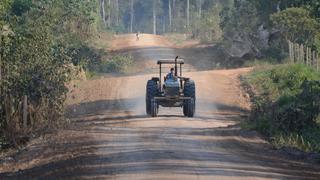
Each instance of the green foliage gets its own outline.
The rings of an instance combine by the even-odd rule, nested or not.
[[[267,59],[272,59],[274,63],[275,62],[280,63],[285,61],[287,57],[287,52],[281,47],[283,42],[272,42],[274,43],[269,43],[271,44],[268,48],[264,49],[261,50],[262,54],[264,54],[265,57],[267,57]]]
[[[314,38],[320,26],[318,22],[313,18],[311,17],[309,12],[306,9],[302,8],[288,8],[288,9],[272,15],[271,17],[271,21],[272,21],[276,28],[280,29],[286,38],[287,39],[292,41],[292,42],[308,44],[308,45],[312,45],[314,41]]]
[[[253,100],[253,110],[251,118],[252,119],[251,123],[255,124],[256,129],[270,137],[276,137],[277,143],[281,143],[283,139],[295,140],[295,142],[301,149],[305,149],[315,147],[314,144],[319,143],[320,141],[315,142],[311,142],[312,135],[316,134],[318,135],[312,138],[318,138],[319,133],[307,133],[306,129],[318,129],[320,126],[317,122],[320,114],[320,74],[314,70],[304,65],[298,64],[293,65],[282,65],[261,70],[255,71],[247,77],[247,81],[253,86],[257,93],[256,97]],[[293,134],[297,134],[300,138],[294,138],[290,136]],[[305,141],[303,144],[301,140]],[[314,150],[320,150],[320,149],[313,149]]]
[[[317,51],[317,53],[318,51],[320,55],[320,31],[315,38],[315,40],[314,45]]]
[[[242,1],[237,3],[236,2],[235,6],[230,9],[224,9],[224,11],[222,14],[223,22],[222,20],[221,26],[226,36],[230,36],[228,35],[233,34],[236,32],[243,33],[250,33],[254,32],[257,28],[259,23],[259,18],[258,13],[256,8],[253,4],[248,1]]]
[[[13,2],[11,6],[11,11],[14,15],[19,16],[20,16],[26,12],[29,11],[32,6],[32,0],[17,0],[13,1]]]
[[[231,44],[240,40],[252,47],[252,54],[251,58],[260,58],[258,59],[271,58],[275,59],[279,62],[282,62],[288,56],[287,49],[288,49],[287,40],[291,40],[293,42],[306,45],[320,51],[317,34],[319,34],[320,23],[319,18],[320,3],[316,0],[293,0],[295,1],[287,0],[278,1],[280,0],[242,0],[240,1],[234,1],[234,4],[230,6],[225,6],[220,14],[222,20],[220,24],[223,31],[225,44]],[[244,59],[248,57],[241,57],[240,61]],[[229,49],[230,45],[223,48]]]
[[[216,5],[206,12],[204,13],[203,18],[200,19],[200,21],[195,21],[195,24],[193,24],[194,27],[192,28],[193,32],[194,35],[204,42],[210,42],[220,40],[222,36],[222,31],[220,27],[220,18],[221,6]]]
[[[85,44],[80,44],[69,48],[68,50],[71,55],[73,65],[80,66],[86,70],[93,70],[102,63],[102,57],[106,55],[106,53],[104,50],[92,48]]]
[[[125,55],[116,55],[105,61],[100,65],[99,66],[99,72],[104,73],[124,73],[128,71],[129,69],[133,64],[133,59],[131,56]]]
[[[302,7],[306,8],[312,12],[312,16],[319,18],[320,16],[320,4],[318,0],[282,0],[280,6],[281,4],[281,8],[284,9],[290,7]]]
[[[272,142],[276,147],[280,148],[284,146],[294,148],[296,148],[306,152],[318,151],[320,150],[318,146],[317,145],[315,146],[305,139],[305,137],[296,133],[292,133],[288,135],[279,134],[273,138],[272,137]]]
[[[67,91],[66,85],[71,77],[71,63],[77,65],[89,61],[83,53],[82,47],[85,46],[87,40],[94,34],[95,24],[95,13],[94,8],[98,9],[97,2],[89,1],[65,1],[61,0],[51,1],[42,0],[38,1],[20,0],[5,1],[0,6],[0,68],[1,72],[0,85],[0,99],[0,138],[12,142],[16,142],[15,138],[23,136],[26,131],[21,129],[21,113],[22,109],[21,104],[22,99],[25,94],[28,98],[29,112],[30,130],[41,128],[59,123],[62,118],[64,102]],[[5,135],[5,139],[1,137]]]
[[[302,92],[301,86],[305,80],[316,80],[320,78],[319,74],[312,69],[304,65],[300,64],[296,64],[292,65],[281,65],[268,69],[261,71],[254,71],[248,78],[250,84],[258,85],[256,90],[261,94],[267,97],[272,101],[274,101],[280,96],[286,95],[289,96],[293,95],[293,96],[298,94]]]
[[[12,0],[2,0],[0,6],[0,15],[2,15],[6,13],[9,9],[12,2]]]

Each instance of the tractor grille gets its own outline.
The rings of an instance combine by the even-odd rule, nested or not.
[[[165,95],[168,96],[179,96],[180,95],[179,88],[180,87],[166,87],[166,89],[165,93],[166,91]]]

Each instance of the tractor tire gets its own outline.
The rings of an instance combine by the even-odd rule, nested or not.
[[[188,108],[187,103],[185,100],[183,107],[183,112],[184,116],[185,116],[189,115],[187,114],[188,112]]]
[[[158,85],[156,81],[150,80],[147,82],[146,91],[146,111],[147,115],[151,115],[151,101],[158,93]]]
[[[157,117],[158,111],[158,105],[156,101],[157,100],[152,99],[151,102],[151,110],[150,115],[153,117]]]
[[[196,96],[195,85],[194,81],[190,80],[189,80],[185,82],[184,87],[184,95],[185,97],[189,97],[192,99],[186,100],[185,101],[183,107],[183,114],[188,117],[193,117],[195,113],[195,104]]]

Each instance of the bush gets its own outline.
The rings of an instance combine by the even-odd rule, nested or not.
[[[255,124],[257,130],[270,137],[279,137],[285,139],[293,134],[303,137],[307,142],[303,143],[296,143],[305,147],[300,149],[306,149],[306,144],[311,143],[309,139],[319,139],[319,137],[309,138],[304,138],[306,135],[306,129],[318,129],[319,124],[317,122],[320,115],[320,74],[314,70],[304,65],[298,64],[293,65],[281,65],[265,69],[261,71],[256,71],[252,73],[247,77],[247,81],[251,84],[256,91],[256,97],[253,98],[253,108],[251,116],[251,123]],[[301,141],[301,138],[292,138],[291,136],[290,140],[295,139]],[[316,147],[313,144],[312,147]]]
[[[102,73],[124,73],[128,71],[130,67],[133,63],[133,59],[131,56],[127,55],[118,55],[114,56],[110,59],[106,61],[102,62],[102,63],[100,66],[99,71]]]
[[[94,8],[98,8],[98,3],[91,1],[86,1],[72,2],[60,0],[52,1],[45,1],[19,0],[11,1],[5,0],[0,6],[0,71],[1,75],[0,82],[0,149],[8,144],[13,145],[19,144],[20,140],[49,128],[55,127],[63,122],[64,101],[68,90],[66,86],[70,79],[72,72],[71,63],[77,64],[82,62],[82,57],[85,57],[78,51],[84,51],[84,49],[76,48],[78,44],[84,44],[93,33],[94,26],[92,17]],[[25,95],[28,99],[27,105],[28,117],[27,128],[22,127],[22,102]]]
[[[271,66],[264,69],[262,71],[256,70],[247,78],[250,84],[254,85],[257,90],[259,94],[273,102],[277,100],[280,96],[293,96],[298,94],[302,92],[301,86],[306,79],[310,81],[319,79],[320,77],[319,73],[317,73],[312,69],[302,64],[295,64],[293,65],[285,65]]]

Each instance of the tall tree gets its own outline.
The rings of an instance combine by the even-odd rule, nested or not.
[[[133,31],[133,20],[134,16],[133,18],[134,14],[134,7],[133,9],[134,4],[134,0],[131,0],[130,3],[130,33],[134,32]]]
[[[172,18],[173,22],[175,21],[176,13],[176,0],[172,0],[172,10],[173,8]],[[172,30],[175,31],[175,26],[173,23],[172,27]]]
[[[105,4],[105,0],[101,0],[100,3],[101,5],[102,17],[105,28],[107,24],[106,21]]]
[[[116,13],[115,17],[116,19],[116,26],[119,26],[119,0],[115,0],[115,7],[116,11],[115,9]]]
[[[172,11],[171,4],[171,0],[169,0],[168,5],[169,20],[169,29],[171,32],[172,28]]]
[[[111,0],[109,0],[108,3],[108,27],[111,27]]]
[[[156,34],[156,22],[157,24],[156,18],[157,20],[156,16],[157,12],[156,14],[156,6],[157,0],[153,0],[153,34]]]
[[[202,15],[202,0],[198,0],[198,15],[200,19]]]
[[[189,31],[190,23],[190,0],[187,0],[187,28]]]
[[[281,30],[282,33],[285,37],[287,39],[297,43],[305,44],[309,45],[313,45],[316,36],[319,31],[320,25],[316,20],[310,16],[310,12],[303,8],[287,8],[287,9],[278,13],[271,15],[271,20],[276,28]]]

